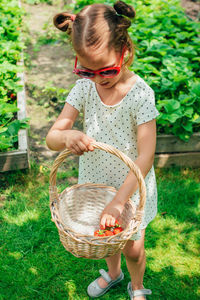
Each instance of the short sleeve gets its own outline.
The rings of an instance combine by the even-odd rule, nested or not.
[[[159,113],[155,106],[155,100],[154,91],[149,87],[145,87],[147,88],[143,89],[143,92],[140,98],[137,109],[136,118],[137,125],[141,125],[142,124],[150,121],[156,118],[159,114]]]
[[[81,111],[82,110],[84,106],[85,96],[85,90],[84,81],[82,80],[77,80],[75,85],[71,90],[67,97],[66,102],[73,106],[75,108],[79,111]]]

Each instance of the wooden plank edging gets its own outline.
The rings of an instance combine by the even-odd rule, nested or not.
[[[10,171],[11,170],[24,169],[29,168],[29,159],[28,142],[28,138],[27,129],[20,129],[18,133],[18,150],[16,150],[5,152],[0,153],[0,172]],[[20,83],[22,86],[22,91],[18,92],[17,95],[17,106],[19,110],[17,114],[18,119],[21,120],[25,118],[26,116],[26,104],[25,91],[24,74],[21,73],[17,75],[20,77]]]
[[[27,129],[21,129],[18,133],[18,150],[16,150],[5,152],[0,153],[0,172],[11,171],[9,170],[25,169],[30,167],[29,162],[28,140],[28,138]],[[26,116],[26,102],[25,87],[24,72],[22,72],[17,74],[17,77],[21,78],[19,82],[22,87],[21,91],[17,93],[17,106],[19,109],[17,113],[17,116],[18,120],[22,120],[27,117]],[[18,65],[23,66],[24,66],[23,52],[22,53],[22,58]],[[21,3],[20,0],[17,2],[19,3],[19,7],[21,7]]]
[[[200,133],[194,133],[191,137],[188,142],[185,142],[179,139],[179,138],[172,135],[157,135],[157,140],[156,151],[157,155],[159,153],[177,153],[184,152],[182,153],[189,152],[200,152]]]
[[[200,152],[187,152],[187,153],[161,154],[157,154],[155,155],[155,159],[154,166],[158,168],[167,168],[175,166],[184,167],[200,168]]]

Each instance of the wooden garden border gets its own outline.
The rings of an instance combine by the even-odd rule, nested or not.
[[[29,168],[29,159],[28,142],[28,138],[27,129],[21,129],[18,133],[18,150],[11,151],[5,152],[0,153],[0,172],[10,171],[11,170],[24,169]],[[17,95],[17,106],[19,110],[18,109],[17,116],[18,120],[22,120],[22,119],[26,118],[26,105],[25,86],[24,73],[19,73],[17,74],[20,79],[20,85],[22,85],[22,91],[18,92]],[[24,66],[23,51],[22,54],[22,58],[20,62],[17,64],[20,66]],[[21,2],[22,1],[18,0],[18,4],[21,9],[21,3]]]
[[[194,133],[188,142],[185,142],[176,137],[172,135],[157,135],[157,143],[156,150],[155,161],[154,165],[159,168],[176,166],[185,167],[191,167],[196,168],[200,167],[200,133]]]
[[[18,150],[11,151],[5,152],[0,153],[0,172],[10,171],[11,170],[24,169],[29,168],[29,159],[28,142],[28,138],[27,129],[20,129],[18,135]],[[24,77],[24,73],[17,74],[20,79],[20,85],[22,85],[22,91],[18,92],[17,95],[17,106],[19,109],[18,113],[17,111],[17,116],[18,120],[22,120],[22,119],[26,118],[26,105],[25,88]],[[23,60],[18,64],[23,66],[23,64],[24,66]]]

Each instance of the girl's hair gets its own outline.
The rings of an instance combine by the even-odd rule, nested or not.
[[[131,26],[131,21],[135,16],[135,11],[133,7],[127,4],[122,1],[117,1],[114,5],[114,7],[102,4],[97,4],[89,5],[85,7],[75,16],[71,14],[66,12],[60,13],[55,16],[53,20],[56,27],[61,30],[67,32],[72,42],[72,44],[76,52],[82,55],[88,51],[87,47],[91,47],[97,48],[106,42],[109,48],[113,48],[117,51],[121,52],[124,47],[128,48],[129,54],[129,58],[126,64],[130,65],[133,59],[134,53],[134,46],[132,41],[129,35],[127,29]]]

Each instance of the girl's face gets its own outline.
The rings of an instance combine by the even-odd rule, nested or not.
[[[96,49],[88,48],[88,54],[83,55],[85,56],[79,56],[77,53],[78,64],[77,68],[93,71],[97,71],[101,69],[109,68],[114,67],[118,67],[120,64],[120,60],[123,59],[122,53],[116,52],[115,49],[108,49],[107,47],[103,49]],[[112,87],[117,83],[119,82],[123,75],[126,69],[124,65],[123,66],[123,61],[121,61],[122,65],[119,74],[111,78],[105,77],[100,76],[99,74],[95,74],[95,76],[91,78],[88,78],[91,80],[102,87],[108,89]]]

